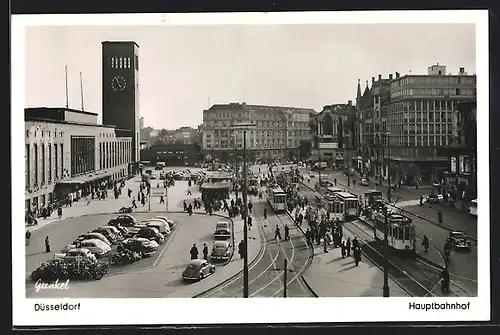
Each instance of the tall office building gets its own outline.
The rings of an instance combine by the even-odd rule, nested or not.
[[[112,42],[106,41],[102,43],[102,103],[103,125],[114,125],[118,128],[129,129],[132,133],[132,162],[138,162],[140,158],[139,149],[140,151],[139,96],[139,47],[134,41],[120,41]]]

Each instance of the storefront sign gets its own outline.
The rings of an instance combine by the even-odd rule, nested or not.
[[[336,149],[338,148],[338,144],[337,142],[329,143],[325,143],[321,142],[320,144],[319,142],[319,148],[322,149]]]
[[[450,172],[452,173],[456,173],[457,171],[457,166],[456,157],[451,157],[450,160]]]

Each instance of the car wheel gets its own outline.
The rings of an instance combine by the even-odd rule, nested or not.
[[[199,278],[198,276],[198,280],[201,280],[199,281],[203,280],[204,276],[203,273],[200,273]]]
[[[215,271],[215,266],[211,268],[210,272],[212,275]]]

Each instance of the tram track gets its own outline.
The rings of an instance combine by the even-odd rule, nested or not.
[[[428,261],[424,258],[418,256],[414,258],[397,255],[391,250],[389,254],[388,269],[390,278],[411,296],[420,297],[454,296],[461,297],[476,296],[456,281],[462,277],[455,274],[450,274],[450,292],[444,295],[441,291],[440,284],[440,274],[443,268],[438,265]],[[363,255],[371,261],[382,271],[385,263],[385,257],[383,247],[383,241],[374,239],[373,234],[373,226],[361,220],[345,222],[343,227],[358,237]],[[301,184],[304,193],[309,197],[314,197],[320,194],[305,184]]]
[[[249,266],[249,297],[279,297],[285,287],[283,282],[284,262],[286,258],[288,263],[287,284],[287,297],[310,297],[314,295],[303,282],[302,275],[309,264],[310,252],[303,234],[295,227],[286,213],[278,214],[271,211],[266,201],[259,201],[252,199],[254,203],[253,224],[259,231],[263,245],[263,252],[254,263]],[[243,293],[243,273],[240,274],[219,284],[198,297],[241,297]],[[284,226],[288,225],[290,233],[290,240],[274,241],[274,236],[276,224],[280,227],[282,237],[284,237]],[[267,218],[267,223],[259,216],[266,207],[270,214]]]

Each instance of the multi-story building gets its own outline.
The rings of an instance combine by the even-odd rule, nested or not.
[[[128,175],[132,169],[132,137],[119,137],[117,133],[123,134],[126,130],[121,130],[114,127],[97,124],[97,114],[93,113],[64,108],[26,108],[25,114],[25,209],[39,208],[57,200],[63,199],[69,194],[82,189],[94,187],[103,182],[118,180]]]
[[[148,161],[155,165],[158,162],[165,162],[167,166],[193,166],[198,161],[200,152],[198,152],[199,148],[195,145],[187,144],[155,144],[147,148],[141,150],[141,161]]]
[[[247,144],[249,159],[273,159],[293,157],[298,156],[298,149],[302,141],[310,138],[309,118],[316,113],[313,109],[252,105],[244,103],[231,103],[223,105],[214,105],[203,113],[203,152],[205,160],[234,161],[235,156],[240,157],[243,146],[242,132],[233,128],[234,124],[251,124],[255,125],[247,133]]]
[[[391,164],[391,177],[410,184],[416,181],[430,182],[444,178],[444,174],[448,169],[448,157],[438,153],[438,148],[451,145],[453,141],[453,114],[458,103],[476,100],[476,76],[467,74],[464,68],[460,68],[458,74],[446,74],[446,67],[438,64],[428,67],[428,75],[407,75],[401,76],[396,72],[396,78],[390,82],[390,100],[388,104],[387,129],[388,133],[388,148]]]
[[[452,132],[453,140],[448,146],[444,146],[439,149],[437,154],[449,157],[449,166],[446,180],[452,189],[457,191],[460,195],[464,194],[469,200],[477,196],[477,118],[477,110],[476,101],[470,101],[456,104],[453,114]]]
[[[325,106],[321,112],[313,117],[311,124],[314,136],[313,143],[313,160],[326,161],[330,167],[341,168],[351,166],[356,154],[356,142],[355,129],[357,113],[356,107],[350,101],[346,104],[337,104]]]
[[[378,74],[378,79],[372,77],[371,89],[366,81],[366,87],[363,94],[361,94],[361,86],[359,80],[358,81],[356,104],[358,112],[358,121],[356,124],[357,143],[358,148],[354,166],[358,171],[364,171],[372,176],[382,176],[387,179],[387,153],[384,149],[387,145],[387,109],[390,98],[390,83],[393,78],[391,73],[387,79]]]

